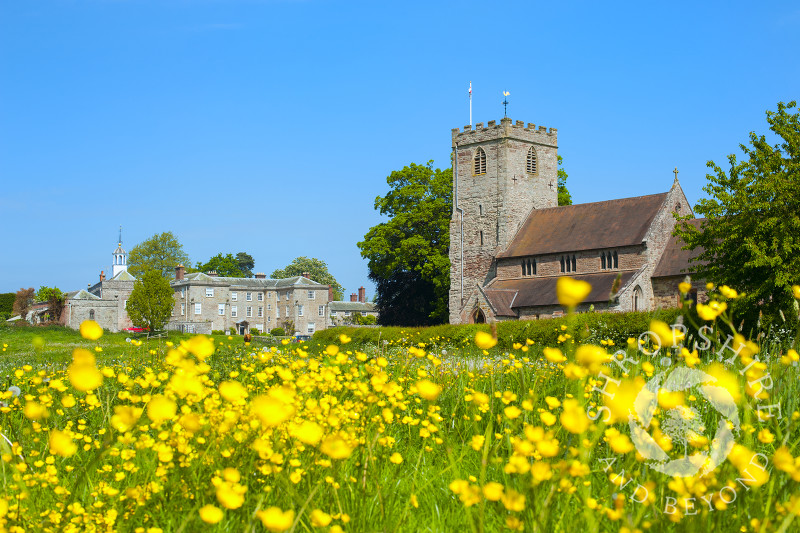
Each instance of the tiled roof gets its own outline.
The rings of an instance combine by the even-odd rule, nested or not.
[[[497,316],[503,316],[516,317],[517,315],[512,309],[513,302],[519,291],[512,289],[505,289],[501,290],[489,289],[484,289],[483,292],[494,310]]]
[[[618,247],[641,244],[654,218],[666,199],[667,192],[653,195],[533,210],[525,221],[507,249],[500,253],[497,257],[515,257]]]
[[[375,304],[367,302],[355,302],[333,301],[328,304],[331,311],[335,311],[368,312],[373,313],[377,312]]]
[[[115,281],[136,281],[137,278],[135,277],[126,270],[123,270],[111,279]]]
[[[234,288],[274,289],[279,288],[290,288],[294,287],[321,290],[327,290],[328,286],[300,276],[278,279],[252,278],[225,277],[219,276],[210,276],[201,272],[186,274],[183,281],[172,281],[173,284],[189,282],[208,283],[222,285],[228,285]]]
[[[696,262],[692,263],[690,259],[698,256],[703,250],[702,248],[691,250],[683,250],[682,248],[685,243],[679,236],[672,236],[667,244],[659,262],[652,275],[653,278],[685,275],[689,273],[690,266],[701,264]],[[705,219],[693,219],[687,221],[697,229],[701,229],[702,224]]]
[[[507,280],[495,280],[483,291],[487,294],[495,290],[492,297],[500,301],[499,291],[515,291],[516,295],[509,305],[510,309],[526,307],[554,305],[559,305],[556,292],[556,285],[558,277],[549,277]],[[617,291],[628,283],[637,271],[624,271],[570,276],[575,279],[587,281],[591,284],[592,290],[584,301],[588,303],[597,303],[610,301],[611,291],[618,276],[621,278]],[[498,296],[493,295],[498,292]]]
[[[68,293],[66,299],[75,300],[100,300],[99,297],[89,292],[85,289],[81,289],[72,293]]]

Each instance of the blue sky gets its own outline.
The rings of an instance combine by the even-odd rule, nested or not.
[[[412,162],[449,166],[450,130],[469,123],[467,85],[473,83],[474,123],[502,119],[502,90],[510,91],[509,117],[559,129],[559,145],[574,201],[585,202],[663,192],[672,184],[674,166],[692,206],[702,197],[708,159],[723,164],[752,131],[766,133],[765,111],[800,96],[800,6],[795,2],[500,2],[371,2],[219,0],[33,1],[0,0],[0,207],[6,225],[0,235],[0,293],[43,284],[73,291],[96,281],[100,270],[109,270],[120,224],[126,249],[162,230],[175,232],[194,263],[220,253],[248,252],[267,275],[301,255],[322,258],[349,294],[362,285],[374,292],[356,244],[381,219],[372,207],[376,196],[387,193],[386,175]]]

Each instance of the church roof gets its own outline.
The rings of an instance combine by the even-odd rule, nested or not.
[[[647,233],[655,216],[664,203],[668,193],[651,195],[597,202],[533,210],[525,221],[508,247],[498,257],[516,257],[627,246],[641,244]]]
[[[559,305],[556,292],[556,284],[559,276],[548,277],[504,280],[495,280],[484,291],[496,311],[502,316],[509,316],[516,315],[510,310],[525,307]],[[589,303],[609,302],[617,276],[621,276],[617,292],[627,284],[637,271],[611,272],[570,276],[576,279],[591,283],[592,289],[584,302]],[[513,298],[509,301],[509,292],[514,292]]]
[[[693,250],[683,250],[684,242],[679,236],[672,236],[668,242],[657,266],[652,275],[653,278],[687,275],[691,266],[700,263],[691,263],[690,259],[698,256],[703,250],[702,248]],[[687,222],[696,228],[701,229],[702,224],[705,219],[692,219]]]

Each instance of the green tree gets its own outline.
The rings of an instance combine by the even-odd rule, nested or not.
[[[449,225],[452,208],[452,169],[434,169],[432,160],[425,165],[411,164],[398,171],[393,171],[386,179],[391,189],[385,196],[376,198],[374,208],[390,219],[371,228],[358,245],[364,258],[368,259],[369,276],[377,285],[377,305],[380,323],[386,325],[430,325],[448,321],[448,300],[450,279],[449,242]]]
[[[557,177],[558,185],[557,183],[558,203],[559,206],[572,205],[572,199],[566,185],[568,175],[563,168],[563,159],[561,155],[557,155],[558,166]]]
[[[15,293],[0,293],[0,320],[5,320],[11,317],[16,296]]]
[[[780,143],[771,146],[764,135],[749,134],[750,146],[740,145],[745,157],[739,162],[734,154],[728,155],[729,169],[725,171],[711,160],[706,165],[714,171],[707,175],[708,184],[703,188],[710,198],[701,199],[695,207],[696,213],[705,217],[699,229],[687,223],[677,224],[675,231],[686,243],[685,249],[702,249],[691,269],[699,276],[715,283],[728,285],[744,293],[735,303],[734,310],[753,327],[760,311],[772,317],[793,308],[794,302],[790,287],[800,281],[800,115],[796,110],[796,101],[788,104],[779,103],[777,111],[766,111],[768,126]],[[797,319],[797,312],[786,314]]]
[[[127,313],[136,327],[148,328],[151,333],[161,329],[170,317],[174,305],[173,292],[168,279],[162,276],[159,270],[149,270],[139,277],[136,282],[127,303]]]
[[[167,231],[160,234],[156,234],[133,247],[128,256],[128,269],[133,276],[140,277],[149,270],[157,270],[165,279],[173,276],[175,267],[180,264],[189,267],[189,256],[185,253],[181,244],[172,232]]]
[[[273,271],[270,278],[278,279],[296,276],[300,276],[304,273],[308,273],[311,279],[319,283],[329,285],[333,290],[333,298],[338,301],[342,299],[344,289],[329,271],[326,262],[318,259],[302,256],[296,258],[288,265],[284,268]]]
[[[195,269],[200,272],[216,271],[219,276],[232,277],[247,277],[240,268],[239,263],[233,255],[229,253],[225,255],[219,253],[204,264],[198,263]]]
[[[243,273],[243,277],[253,277],[254,260],[252,256],[244,252],[238,252],[236,255],[236,260],[239,266],[239,270]]]
[[[65,296],[60,289],[41,286],[34,299],[38,302],[48,302],[49,312],[50,317],[52,320],[59,321],[63,311],[65,300]]]

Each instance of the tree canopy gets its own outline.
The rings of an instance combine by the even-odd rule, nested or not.
[[[150,332],[160,330],[170,317],[174,305],[173,292],[168,279],[162,276],[158,270],[149,270],[137,279],[132,292],[127,301],[127,313],[136,327],[149,328]]]
[[[563,159],[561,155],[557,155],[558,164],[557,179],[558,206],[572,205],[572,199],[566,185],[568,175],[563,168]]]
[[[52,319],[56,321],[60,320],[63,310],[65,302],[65,296],[59,288],[42,286],[36,293],[35,298],[36,302],[48,302],[49,314]]]
[[[376,198],[374,207],[389,220],[372,227],[358,244],[362,257],[368,259],[369,276],[377,285],[377,305],[380,323],[386,325],[426,325],[442,323],[448,320],[448,299],[450,279],[449,242],[449,225],[452,208],[452,169],[433,169],[433,160],[424,165],[411,164],[398,171],[393,171],[386,179],[391,189],[385,196]]]
[[[179,265],[189,266],[189,256],[185,253],[181,244],[172,232],[169,231],[154,235],[133,247],[128,256],[128,269],[131,274],[140,278],[144,273],[150,270],[157,270],[165,279],[173,276],[175,267]]]
[[[334,300],[341,300],[343,295],[344,289],[329,271],[326,262],[316,258],[310,258],[303,256],[296,258],[288,265],[282,269],[278,269],[272,272],[271,278],[278,279],[302,275],[307,272],[311,279],[319,283],[329,285],[333,290],[333,294]]]
[[[32,287],[27,289],[21,288],[16,292],[15,299],[13,306],[13,311],[14,315],[20,315],[22,319],[26,319],[26,316],[34,301],[35,291]]]
[[[240,264],[234,256],[229,253],[225,255],[219,253],[211,258],[205,263],[197,263],[196,270],[201,272],[216,271],[219,276],[232,277],[248,277],[241,269]]]
[[[749,146],[740,144],[744,157],[740,162],[734,153],[728,156],[729,167],[726,171],[711,160],[706,165],[714,171],[707,175],[708,184],[703,188],[709,197],[699,201],[695,208],[696,213],[705,217],[699,230],[686,223],[678,224],[675,231],[686,243],[686,249],[703,248],[691,270],[698,275],[717,284],[725,284],[745,293],[736,300],[734,309],[753,326],[761,311],[775,317],[782,310],[787,318],[797,319],[797,311],[792,311],[794,303],[790,286],[800,282],[800,118],[794,101],[787,104],[779,103],[777,111],[767,111],[767,123],[779,144],[771,145],[763,134],[749,133]]]
[[[236,259],[239,269],[242,273],[244,277],[253,277],[253,270],[255,264],[252,256],[244,252],[238,252],[236,255]]]

